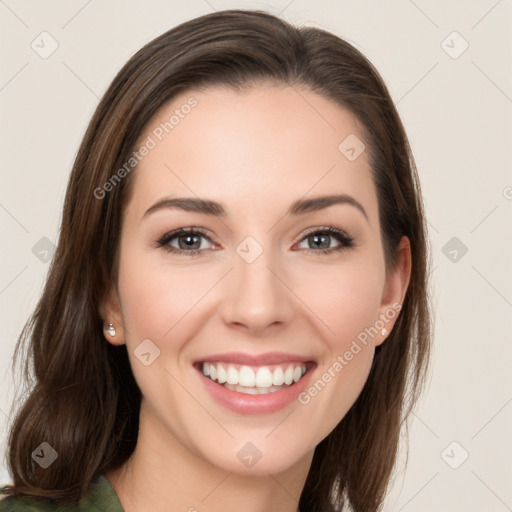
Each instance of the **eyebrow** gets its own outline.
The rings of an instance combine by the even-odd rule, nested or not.
[[[216,217],[226,217],[226,211],[222,204],[212,200],[188,197],[180,198],[172,198],[168,197],[160,200],[154,204],[144,213],[143,218],[144,218],[157,211],[164,209],[177,209],[188,212],[194,212]],[[334,205],[349,205],[354,207],[359,210],[368,222],[368,215],[361,203],[351,196],[344,194],[337,194],[305,199],[300,199],[294,202],[290,207],[287,214],[295,216],[319,211]]]

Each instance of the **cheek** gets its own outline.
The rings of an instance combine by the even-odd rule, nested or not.
[[[301,283],[297,281],[296,288],[304,302],[317,316],[325,328],[326,337],[331,348],[339,352],[362,332],[374,325],[379,316],[379,309],[381,301],[383,281],[382,274],[376,261],[366,263],[362,261],[355,264],[325,267],[316,271],[315,275]]]
[[[161,340],[173,337],[177,326],[182,327],[180,323],[195,307],[211,286],[212,280],[203,272],[199,272],[195,269],[176,266],[172,269],[165,265],[150,263],[142,263],[144,257],[128,257],[121,261],[119,280],[119,289],[122,300],[123,319],[127,332],[127,343],[132,344],[138,339],[148,338],[157,340]]]
[[[383,281],[382,272],[378,261],[365,261],[361,259],[358,263],[345,267],[341,265],[336,271],[333,267],[326,268],[316,275],[316,286],[311,286],[311,280],[304,284],[299,292],[308,306],[321,321],[323,336],[323,354],[314,379],[298,400],[304,406],[311,421],[316,422],[314,430],[326,435],[334,428],[345,415],[358,397],[368,377],[374,354],[372,338],[377,332],[374,327],[379,315]]]
[[[121,299],[125,337],[132,371],[146,401],[146,407],[150,408],[154,416],[159,417],[163,424],[173,424],[179,432],[187,432],[180,415],[167,416],[169,411],[175,410],[186,411],[190,415],[197,415],[197,421],[201,424],[201,408],[190,411],[190,400],[180,383],[186,382],[177,365],[180,353],[189,338],[193,336],[199,322],[194,321],[194,312],[198,311],[198,302],[207,292],[213,281],[205,273],[193,268],[184,269],[177,266],[171,268],[167,265],[150,260],[146,254],[136,248],[127,248],[120,261],[119,278],[119,292]],[[145,365],[139,355],[149,351],[149,364]],[[146,349],[141,350],[143,339]],[[148,338],[153,345],[147,343]]]
[[[367,381],[374,355],[374,348],[370,332],[378,317],[381,290],[379,286],[379,280],[371,278],[363,272],[342,273],[333,276],[332,270],[321,291],[310,292],[311,308],[328,328],[323,329],[323,353],[314,377],[304,392],[297,399],[303,407],[303,416],[310,423],[313,436],[310,440],[313,444],[328,435],[344,417],[357,399]]]

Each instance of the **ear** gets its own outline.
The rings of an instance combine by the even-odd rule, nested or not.
[[[103,335],[108,342],[114,345],[120,345],[125,344],[125,333],[119,300],[116,292],[111,289],[101,303],[99,308],[99,312],[103,322]],[[113,326],[115,333],[107,331],[107,328],[110,323]]]
[[[390,333],[399,315],[406,293],[410,280],[412,265],[410,243],[408,237],[403,236],[400,241],[397,251],[397,259],[394,267],[387,277],[384,288],[381,302],[379,319],[384,323],[384,333],[383,335],[380,328],[375,338],[375,346],[382,344]]]

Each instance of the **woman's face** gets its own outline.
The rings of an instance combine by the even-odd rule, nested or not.
[[[133,373],[143,395],[139,443],[151,438],[161,447],[180,446],[186,453],[227,471],[256,474],[276,473],[311,459],[315,446],[339,423],[357,398],[369,374],[375,346],[385,341],[382,328],[391,331],[408,283],[407,265],[386,277],[379,223],[377,198],[360,125],[349,112],[309,90],[261,86],[241,94],[221,87],[183,93],[161,108],[139,140],[140,162],[134,174],[133,190],[125,212],[120,243],[118,298],[108,303],[107,319],[117,327],[116,343],[126,342]]]

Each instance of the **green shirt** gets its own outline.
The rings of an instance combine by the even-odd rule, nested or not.
[[[0,500],[0,512],[102,512],[124,512],[118,497],[110,483],[104,475],[100,475],[92,484],[88,494],[81,499],[78,505],[67,504],[60,504],[46,500],[42,500],[26,496],[19,497],[11,496]]]

